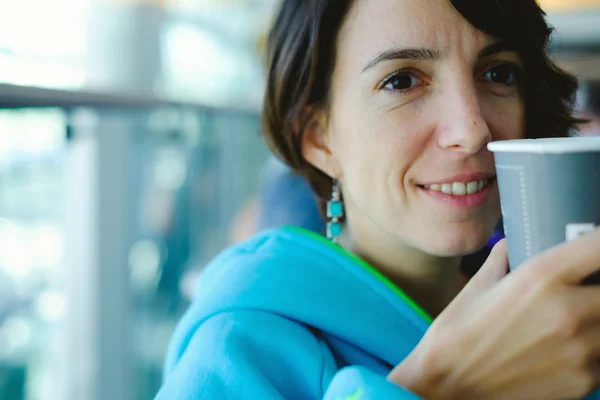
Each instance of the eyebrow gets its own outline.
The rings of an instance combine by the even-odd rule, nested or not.
[[[436,60],[441,58],[441,54],[439,52],[424,48],[409,48],[405,49],[392,49],[379,54],[364,67],[363,72],[374,67],[376,65],[381,62],[386,61],[402,59],[409,60]]]
[[[478,57],[479,59],[484,58],[497,53],[504,52],[512,52],[517,50],[517,46],[515,44],[508,41],[498,41],[487,46],[479,52]]]
[[[430,60],[438,60],[443,57],[439,51],[423,48],[408,48],[406,49],[393,49],[385,51],[379,54],[374,58],[364,67],[363,72],[364,72],[372,68],[379,63],[384,61],[399,60],[399,59],[423,61]],[[478,54],[479,59],[501,52],[516,50],[516,46],[506,41],[498,41],[487,46],[481,50]]]

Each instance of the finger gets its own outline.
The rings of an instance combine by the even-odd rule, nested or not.
[[[540,273],[546,274],[552,278],[557,278],[566,283],[575,284],[579,284],[587,277],[600,270],[600,228],[595,230],[572,241],[563,243],[547,250],[531,260],[530,261],[535,263],[534,268],[544,270]]]
[[[506,240],[502,238],[493,248],[485,262],[476,274],[471,279],[463,291],[471,295],[482,293],[490,288],[508,274],[508,260]]]
[[[600,326],[596,325],[593,329],[589,329],[582,334],[582,343],[586,343],[590,350],[586,353],[585,351],[583,354],[585,358],[584,361],[593,362],[597,363],[600,368]]]
[[[591,286],[580,286],[570,290],[567,307],[570,314],[572,314],[573,319],[581,319],[583,326],[591,326],[598,327],[598,340],[600,343],[600,288]]]
[[[600,386],[600,325],[596,325],[596,326],[585,331],[580,335],[577,342],[573,341],[570,348],[563,348],[567,351],[566,355],[576,364],[580,363],[592,367],[592,371],[597,371],[596,387]]]
[[[593,365],[592,367],[593,385],[593,389],[589,392],[593,392],[599,388],[600,386],[600,362],[596,361]]]

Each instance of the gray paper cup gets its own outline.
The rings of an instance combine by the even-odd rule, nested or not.
[[[570,137],[566,138],[510,140],[488,143],[488,149],[494,153],[505,235],[507,239],[509,264],[511,271],[519,267],[524,261],[541,252],[562,242],[570,240],[588,232],[600,225],[600,137]]]

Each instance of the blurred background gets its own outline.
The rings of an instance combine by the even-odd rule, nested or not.
[[[256,216],[256,194],[270,167],[269,156],[260,136],[260,109],[265,79],[262,58],[264,36],[278,0],[0,0],[0,400],[151,400],[160,385],[162,364],[171,331],[189,302],[191,276],[224,247],[252,232]],[[600,0],[546,0],[541,2],[556,30],[552,46],[553,58],[583,81],[577,104],[581,115],[595,121],[583,134],[600,134]]]

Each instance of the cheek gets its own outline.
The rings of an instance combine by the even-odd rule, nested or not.
[[[372,178],[376,178],[379,174],[396,170],[413,158],[413,154],[420,152],[421,143],[423,135],[416,134],[416,129],[413,118],[395,110],[391,110],[387,112],[367,112],[363,110],[363,112],[345,119],[344,124],[339,125],[341,135],[336,140],[336,147],[339,158],[340,164],[345,174],[351,171],[362,175],[366,173],[373,174]]]
[[[336,132],[332,150],[342,174],[347,200],[364,205],[366,199],[362,197],[367,193],[373,194],[382,188],[381,182],[385,173],[389,168],[389,146],[385,144],[389,142],[389,136],[387,132],[382,131],[381,121],[374,121],[363,113],[362,114],[348,115],[342,123],[336,125]]]
[[[507,140],[524,138],[525,134],[525,114],[523,102],[519,99],[507,99],[498,98],[490,100],[482,111],[487,122],[492,135],[492,140]]]
[[[407,171],[424,151],[428,136],[424,130],[428,123],[422,122],[416,113],[399,110],[386,110],[386,112],[368,112],[364,109],[363,112],[345,120],[343,125],[337,126],[342,134],[336,141],[336,155],[344,177],[347,199],[362,207],[389,208],[391,199],[401,191]]]
[[[333,148],[334,155],[338,163],[342,173],[346,179],[367,174],[371,174],[373,169],[377,167],[371,162],[378,157],[379,145],[378,147],[379,138],[375,138],[372,130],[367,130],[358,123],[351,126],[348,123],[345,127],[340,127],[339,136]]]

